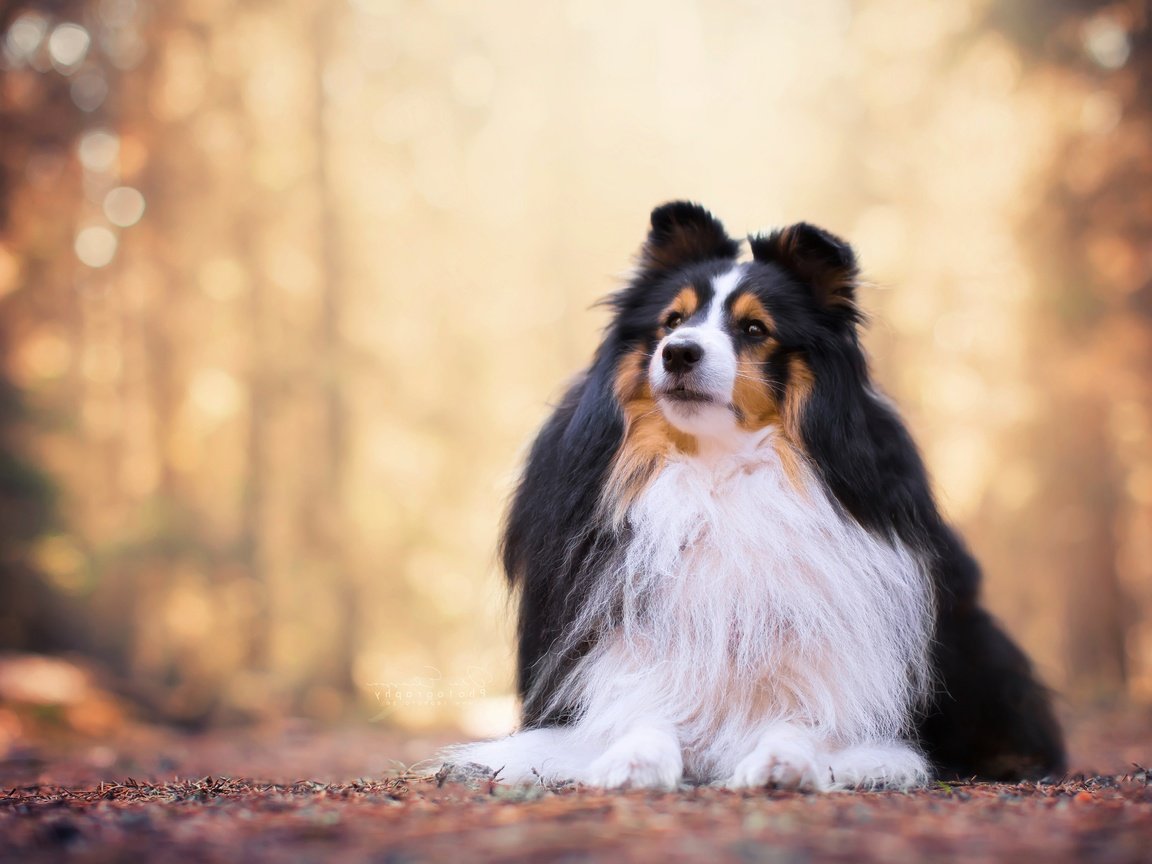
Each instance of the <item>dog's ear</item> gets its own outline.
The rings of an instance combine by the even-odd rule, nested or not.
[[[657,272],[673,270],[691,263],[717,258],[735,259],[740,251],[738,242],[729,237],[720,221],[701,205],[685,201],[676,201],[664,204],[653,210],[650,218],[651,226],[647,239],[640,251],[639,262],[642,269]]]
[[[776,264],[810,288],[821,307],[830,311],[846,311],[855,313],[855,294],[859,273],[855,254],[848,243],[827,231],[807,223],[799,223],[777,230],[766,236],[754,236],[749,239],[754,261]]]

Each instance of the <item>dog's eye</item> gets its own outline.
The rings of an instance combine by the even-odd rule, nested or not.
[[[676,329],[683,321],[683,316],[677,312],[671,312],[665,320],[664,325],[667,329],[672,330]]]
[[[768,335],[767,326],[762,322],[754,319],[750,319],[742,322],[740,326],[744,335],[754,339],[763,339]]]

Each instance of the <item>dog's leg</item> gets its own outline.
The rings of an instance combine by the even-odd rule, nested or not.
[[[779,788],[818,791],[828,788],[831,781],[827,765],[822,766],[815,737],[811,732],[795,724],[781,722],[766,727],[760,734],[758,742],[752,752],[739,762],[725,784],[730,788],[748,788],[772,785]]]
[[[683,774],[683,761],[680,743],[673,729],[665,724],[638,725],[616,741],[597,759],[591,764],[581,779],[590,785],[606,788],[644,788],[675,789],[679,784]]]
[[[907,788],[923,785],[929,777],[929,769],[925,757],[907,743],[900,741],[876,742],[850,747],[827,755],[831,783],[830,788],[843,789]]]

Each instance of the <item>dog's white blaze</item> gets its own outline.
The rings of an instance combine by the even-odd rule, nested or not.
[[[665,399],[660,400],[661,408],[670,422],[687,433],[712,439],[730,437],[737,429],[736,419],[728,407],[736,380],[737,360],[731,338],[724,328],[725,301],[737,289],[745,267],[739,264],[712,279],[713,295],[703,321],[678,328],[663,339],[656,347],[649,365],[649,379],[657,393],[666,383],[668,376],[663,367],[662,352],[665,345],[691,341],[700,345],[704,352],[696,374],[698,387],[716,400],[715,404],[678,403]]]
[[[724,781],[749,786],[780,778],[763,772],[787,768],[784,781],[817,788],[890,782],[905,785],[925,778],[923,757],[898,739],[910,729],[912,710],[928,684],[932,602],[930,583],[922,562],[902,544],[879,539],[842,514],[813,475],[805,473],[799,484],[787,476],[768,429],[756,448],[717,459],[683,457],[670,461],[630,509],[631,538],[613,574],[605,574],[576,630],[598,627],[596,646],[579,664],[564,695],[582,707],[580,719],[562,735],[567,744],[552,751],[549,776],[610,785],[631,763],[608,748],[626,736],[653,742],[643,752],[666,753],[668,738],[680,744],[684,775],[701,782]],[[507,779],[533,779],[529,751],[535,750],[537,733],[526,733],[525,750],[517,747],[517,737],[466,748],[460,755],[487,764],[500,760]],[[637,778],[666,777],[679,767],[669,755],[657,766],[637,756]]]
[[[714,277],[712,281],[713,295],[707,317],[707,327],[722,329],[724,310],[727,299],[736,289],[744,272],[744,265],[737,264],[724,273]]]

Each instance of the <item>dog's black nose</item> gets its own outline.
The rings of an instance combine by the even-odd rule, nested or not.
[[[664,369],[670,373],[677,374],[689,371],[703,356],[703,348],[696,343],[687,341],[666,344],[662,352],[662,358]]]

